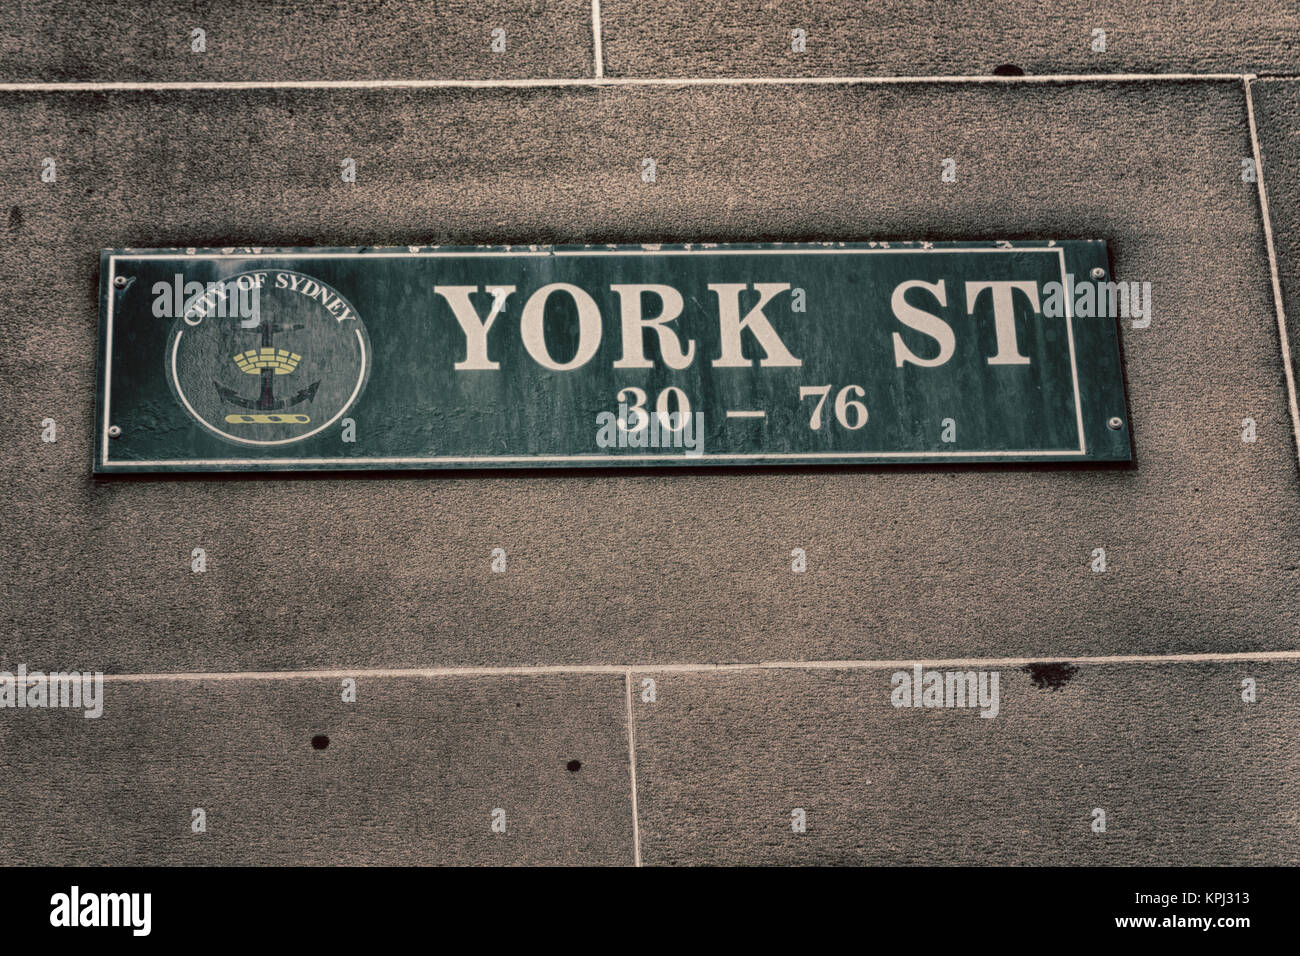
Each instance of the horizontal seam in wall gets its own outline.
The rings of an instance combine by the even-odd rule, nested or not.
[[[845,76],[823,77],[603,77],[492,79],[418,79],[234,81],[75,81],[53,82],[29,81],[0,83],[0,92],[225,91],[299,89],[467,89],[670,86],[819,85],[880,85],[948,83],[1005,85],[1030,83],[1240,81],[1255,74],[1059,74],[1032,76]]]
[[[1295,650],[1157,655],[1136,655],[929,659],[776,661],[741,663],[614,664],[403,668],[371,668],[244,672],[176,672],[103,675],[106,682],[204,681],[369,678],[383,677],[406,678],[545,676],[556,675],[601,675],[622,676],[638,673],[711,673],[762,670],[813,670],[894,669],[915,667],[938,668],[961,666],[988,667],[1019,667],[1040,664],[1163,664],[1300,661],[1300,649]]]

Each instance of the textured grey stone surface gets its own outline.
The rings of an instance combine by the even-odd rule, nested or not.
[[[1141,0],[1017,0],[1010,2],[903,0],[785,0],[758,4],[744,0],[664,0],[650,4],[631,0],[602,0],[604,66],[609,76],[715,76],[988,75],[1001,65],[1016,65],[1029,74],[1225,72],[1295,72],[1300,66],[1300,9],[1294,0],[1220,0],[1214,3],[1152,3]],[[792,29],[806,31],[806,50],[792,51]],[[1095,28],[1105,30],[1105,52],[1093,51]]]
[[[1268,194],[1273,237],[1282,292],[1293,368],[1300,367],[1300,80],[1257,80],[1251,87],[1266,188]]]
[[[1068,84],[189,93],[5,94],[0,119],[15,147],[0,156],[0,440],[3,446],[0,606],[3,662],[133,672],[328,667],[1112,654],[1295,648],[1300,614],[1300,490],[1256,189],[1239,175],[1251,146],[1240,82]],[[1137,458],[1133,467],[872,468],[339,477],[91,479],[98,249],[123,246],[323,245],[561,241],[1055,238],[1106,238],[1117,278],[1154,283],[1153,325],[1121,332]],[[341,156],[358,158],[359,182],[338,181]],[[659,183],[639,182],[641,157],[659,159]],[[58,183],[39,182],[41,157],[58,157]],[[939,183],[941,158],[957,159],[958,183]],[[790,573],[791,548],[807,549],[809,573]],[[190,574],[189,552],[206,548],[209,572]],[[63,429],[55,445],[38,440],[47,415]],[[508,550],[509,572],[489,572],[494,547]],[[1241,418],[1259,421],[1256,444],[1240,441]],[[1107,549],[1109,572],[1088,570],[1095,547]]]
[[[342,703],[339,679],[132,682],[106,684],[103,717],[91,720],[72,710],[0,710],[0,770],[4,781],[0,812],[0,845],[8,862],[58,865],[192,864],[629,864],[634,860],[624,684],[619,676],[358,678],[356,703]],[[192,833],[192,809],[206,812],[206,833]],[[492,832],[492,813],[504,808],[506,833]],[[312,746],[318,734],[330,739],[324,750]]]
[[[146,0],[103,0],[90,4],[64,0],[26,4],[9,0],[0,5],[0,81],[198,81],[393,79],[590,76],[594,64],[590,6],[586,0],[334,0],[306,3],[258,0],[190,0],[181,4]],[[194,53],[190,43],[194,28],[205,30],[205,52]],[[505,51],[492,51],[492,30],[505,29]]]
[[[1081,665],[1055,689],[1018,668],[1000,670],[1001,714],[986,720],[973,710],[895,708],[890,704],[892,670],[778,671],[656,674],[657,703],[635,703],[640,832],[644,864],[1000,864],[1177,865],[1292,864],[1300,855],[1300,749],[1295,738],[1300,668],[1294,662],[1160,665]],[[1257,702],[1243,703],[1240,684],[1245,676],[1257,679]],[[792,809],[806,810],[807,833],[792,832]],[[1106,811],[1106,833],[1092,832],[1095,807]]]
[[[0,669],[69,667],[134,672],[483,665],[1094,655],[1295,649],[1300,618],[1300,491],[1257,190],[1239,175],[1252,150],[1242,83],[1198,82],[1032,84],[0,94]],[[750,240],[1106,238],[1117,278],[1154,283],[1153,326],[1121,330],[1137,459],[1132,467],[867,468],[93,480],[90,473],[100,247]],[[1001,716],[890,707],[890,668],[655,672],[657,703],[634,702],[641,841],[646,863],[1294,863],[1300,856],[1300,751],[1295,742],[1300,663],[1082,664],[1053,690],[1018,668],[1001,668]],[[11,863],[632,863],[632,811],[624,678],[554,674],[360,678],[358,702],[343,704],[338,678],[110,681],[102,720],[71,711],[0,710],[0,846]],[[610,77],[987,74],[1002,63],[1038,73],[1297,72],[1300,11],[1294,0],[1224,0],[1214,5],[1022,0],[1011,4],[603,0],[605,70]],[[70,4],[0,3],[0,81],[587,77],[594,69],[589,2],[508,0]],[[1260,80],[1253,87],[1292,343],[1300,347],[1300,97],[1295,80]],[[808,574],[789,573],[790,548],[808,550]],[[339,182],[341,158],[358,159],[359,183]],[[1092,548],[1106,547],[1110,571],[1089,572]],[[209,572],[189,573],[194,546],[208,550]],[[494,547],[508,549],[509,573],[489,572]],[[187,51],[192,27],[207,30],[207,53]],[[791,28],[809,31],[807,52],[789,53]],[[958,160],[958,183],[938,182],[944,157]],[[807,809],[809,832],[790,832],[791,808]],[[639,182],[644,156],[658,160],[658,183]],[[59,421],[58,443],[39,442],[44,417]],[[45,156],[58,159],[58,183],[38,180]],[[1257,443],[1239,441],[1241,418],[1258,421]],[[490,832],[492,808],[507,809],[508,833]],[[190,810],[206,809],[208,832],[190,833]],[[1259,680],[1259,701],[1240,701],[1245,676]],[[1107,834],[1090,831],[1093,807],[1107,810]],[[507,29],[507,53],[488,48],[495,26]],[[1107,30],[1107,52],[1090,50],[1094,27]]]

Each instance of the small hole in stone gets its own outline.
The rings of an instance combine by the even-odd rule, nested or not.
[[[311,744],[314,749],[321,750],[326,749],[329,745],[330,741],[328,736],[324,735],[316,735],[312,737]]]
[[[1021,76],[1025,75],[1023,69],[1013,64],[1004,64],[996,67],[993,72],[996,76]]]
[[[567,770],[571,772],[577,772],[582,767],[581,761],[577,760],[572,760],[567,763]]]

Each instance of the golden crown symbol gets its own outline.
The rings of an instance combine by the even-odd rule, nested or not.
[[[270,343],[273,332],[296,331],[304,328],[303,324],[287,325],[263,321],[254,330],[260,332],[262,340],[261,348],[245,350],[233,356],[232,360],[242,372],[251,375],[259,375],[261,380],[261,394],[255,399],[243,397],[230,388],[214,381],[214,386],[223,401],[253,411],[226,415],[226,422],[234,424],[310,424],[310,416],[296,413],[282,414],[281,410],[313,400],[321,381],[315,382],[288,398],[275,398],[273,381],[276,376],[290,374],[298,368],[303,356],[285,349],[277,349]]]
[[[287,350],[268,346],[257,349],[251,349],[233,356],[233,360],[241,371],[247,374],[258,374],[265,369],[273,370],[274,374],[279,375],[293,373],[301,360],[301,355]]]

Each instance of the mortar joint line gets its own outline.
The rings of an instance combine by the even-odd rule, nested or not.
[[[591,12],[593,39],[594,73],[594,77],[598,79],[604,77],[602,39],[602,26],[600,0],[591,0]]]
[[[1245,75],[1243,83],[1259,201],[1278,327],[1280,348],[1284,370],[1298,466],[1300,466],[1300,406],[1297,401],[1297,392],[1279,272],[1263,165],[1262,150],[1259,142],[1253,102],[1252,87],[1253,75]]]
[[[712,673],[775,670],[877,670],[913,668],[992,667],[1013,668],[1047,664],[1120,665],[1300,661],[1300,648],[1276,651],[1218,652],[1154,655],[1111,655],[1089,656],[1067,655],[992,658],[964,657],[940,659],[908,658],[891,659],[793,660],[717,663],[677,663],[451,666],[420,668],[339,668],[305,670],[209,672],[180,671],[172,672],[103,674],[104,682],[139,682],[380,678],[525,677],[576,675],[621,675],[677,673]]]
[[[268,90],[391,89],[513,89],[592,87],[818,86],[852,85],[969,84],[1015,85],[1030,84],[1120,82],[1199,82],[1240,81],[1253,74],[1233,73],[1093,74],[1048,74],[1021,76],[967,75],[735,77],[604,77],[603,72],[603,52],[598,52],[597,75],[590,77],[467,79],[243,80],[221,81],[0,81],[0,92],[136,92]]]
[[[631,805],[633,828],[634,866],[642,867],[641,846],[639,827],[639,811],[634,714],[632,696],[633,671],[629,669],[624,672],[624,679],[626,699],[631,797]]]

